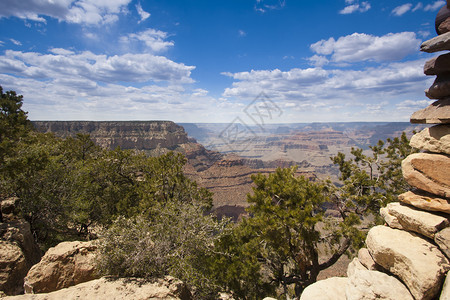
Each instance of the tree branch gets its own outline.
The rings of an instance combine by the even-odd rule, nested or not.
[[[327,261],[319,265],[319,270],[323,270],[326,269],[334,264],[347,250],[350,246],[351,244],[351,240],[350,238],[346,238],[341,246],[338,251],[331,256]]]

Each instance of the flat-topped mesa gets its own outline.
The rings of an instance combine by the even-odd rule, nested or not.
[[[128,149],[151,150],[158,148],[163,148],[172,149],[181,144],[189,143],[190,141],[183,127],[171,121],[34,121],[33,123],[36,129],[41,132],[52,132],[56,135],[62,137],[73,136],[79,133],[84,133],[89,134],[95,143],[105,148],[114,149],[119,146],[123,149]]]

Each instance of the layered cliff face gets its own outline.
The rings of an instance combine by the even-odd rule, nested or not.
[[[188,137],[183,127],[176,124],[170,121],[36,121],[32,123],[39,132],[52,132],[58,136],[64,137],[76,135],[78,133],[85,133],[90,134],[91,138],[99,145],[105,148],[113,149],[117,147],[124,149],[152,150],[158,148],[175,149],[178,145],[191,142]]]

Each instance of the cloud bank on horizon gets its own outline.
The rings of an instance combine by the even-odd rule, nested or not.
[[[209,1],[192,2],[179,0],[162,3],[151,0],[5,0],[0,3],[0,84],[6,90],[15,90],[24,96],[24,106],[32,120],[145,120],[164,119],[179,122],[230,122],[236,117],[244,117],[244,108],[263,91],[283,112],[282,119],[270,120],[276,123],[290,122],[371,121],[407,121],[412,112],[431,103],[422,92],[434,80],[423,75],[423,63],[432,56],[418,51],[421,41],[434,36],[434,17],[446,1],[417,2],[391,1],[328,0],[321,4],[308,1],[276,0],[231,0],[224,3]]]

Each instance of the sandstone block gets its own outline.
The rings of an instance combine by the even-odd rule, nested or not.
[[[394,277],[378,271],[356,269],[353,274],[349,278],[346,287],[346,300],[369,300],[384,299],[407,300],[414,300],[414,299],[404,284]]]
[[[450,155],[450,125],[437,125],[429,128],[426,128],[420,132],[412,136],[410,141],[410,145],[415,148],[435,153],[441,153]]]
[[[387,205],[387,209],[392,216],[396,217],[398,221],[405,230],[412,231],[420,234],[429,238],[433,239],[436,233],[449,225],[449,222],[447,218],[428,212],[423,211],[415,209],[411,207],[397,203],[390,203]]]
[[[7,295],[15,295],[19,294],[23,292],[23,280],[28,270],[26,262],[25,257],[20,247],[15,244],[5,241],[0,241],[0,291],[2,291]]]
[[[357,270],[367,270],[367,268],[363,265],[361,263],[358,258],[354,258],[349,264],[347,268],[347,277],[351,277],[356,271]]]
[[[314,300],[318,299],[325,300],[346,300],[345,290],[348,279],[344,277],[332,277],[327,279],[318,281],[313,284],[306,287],[301,296],[299,300]]]
[[[375,262],[380,265],[399,278],[408,288],[415,299],[432,299],[438,295],[446,272],[450,269],[450,265],[448,260],[437,247],[426,240],[412,233],[395,229],[385,226],[375,226],[369,232],[366,241],[367,247]]]
[[[84,282],[98,278],[95,272],[95,252],[97,248],[92,242],[82,242],[77,241],[73,242],[63,242],[54,247],[49,249],[42,258],[40,262],[32,267],[26,276],[24,285],[26,293],[45,293],[50,292],[75,285]]]
[[[41,256],[40,249],[34,241],[28,222],[22,219],[16,219],[13,221],[5,223],[0,223],[0,291],[4,291],[8,295],[14,295],[23,292],[23,288],[24,278],[31,266],[39,261]]]
[[[386,223],[389,227],[399,229],[403,229],[402,225],[400,223],[396,217],[390,214],[388,209],[386,208],[381,208],[380,210],[380,214],[385,221]]]
[[[428,98],[433,99],[442,99],[450,96],[450,76],[445,74],[441,75],[438,75],[437,77],[431,86],[426,90],[425,89],[425,94]]]
[[[450,198],[450,176],[448,176],[450,168],[450,157],[440,154],[418,153],[410,155],[402,161],[402,168],[403,176],[410,185],[417,188],[442,197]]]
[[[409,191],[398,196],[399,201],[413,206],[423,210],[429,211],[442,212],[450,215],[450,200],[440,198],[434,195],[427,193],[419,191]]]
[[[375,270],[382,271],[382,267],[376,264],[369,252],[367,248],[361,248],[358,252],[358,258],[359,262],[369,270]]]
[[[446,29],[446,25],[444,23],[449,19],[450,15],[450,10],[446,7],[448,6],[443,6],[439,11],[436,17],[435,22],[435,28],[438,35],[442,34],[449,31],[450,30],[444,30]]]
[[[439,300],[450,300],[450,283],[449,274],[447,274],[443,287],[441,293]]]
[[[441,34],[446,33],[450,31],[450,18],[447,18],[446,20],[441,23],[438,27],[438,32]]]
[[[437,57],[435,57],[427,61],[424,66],[424,74],[427,75],[438,75],[445,74],[450,72],[450,53],[448,54],[444,54]]]
[[[424,42],[422,43],[420,47],[420,51],[431,53],[437,52],[439,51],[450,50],[450,33],[448,32],[440,35]]]
[[[155,282],[149,282],[143,279],[137,278],[117,278],[105,277],[76,285],[71,287],[45,294],[28,294],[12,297],[6,297],[5,300],[39,300],[84,299],[107,300],[140,300],[163,299],[173,299],[188,300],[192,298],[190,292],[184,283],[177,279],[168,276],[164,279],[160,279]]]
[[[412,115],[410,119],[411,123],[437,124],[446,123],[450,123],[450,98],[442,99],[435,102],[430,105],[424,109],[417,111]]]
[[[450,258],[450,227],[447,227],[436,234],[434,240],[440,249],[447,257],[448,258]]]

